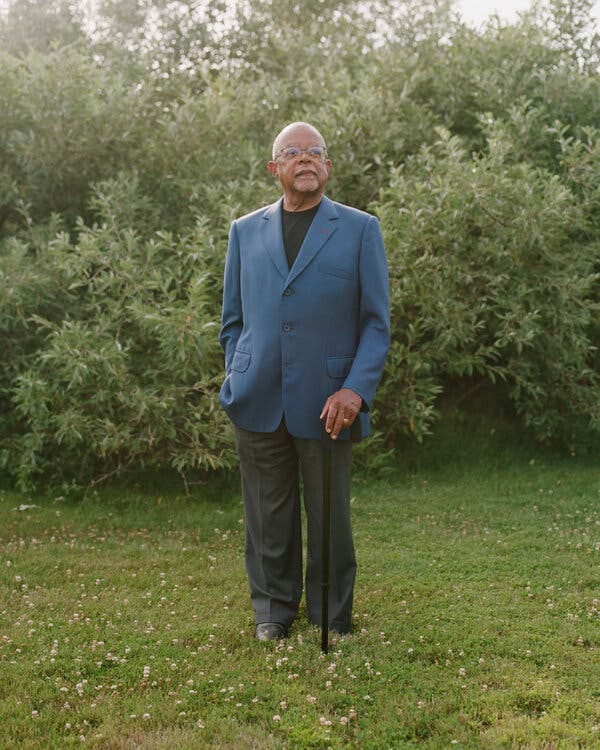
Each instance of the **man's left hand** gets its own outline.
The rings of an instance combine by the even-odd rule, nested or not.
[[[325,426],[326,432],[330,434],[331,438],[335,440],[338,436],[342,429],[347,429],[352,425],[362,406],[362,397],[349,388],[342,388],[330,396],[325,403],[320,417],[321,421],[325,419]]]

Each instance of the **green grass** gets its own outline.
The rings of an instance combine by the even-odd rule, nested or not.
[[[54,496],[30,498],[6,490],[0,493],[0,746],[4,748],[194,748],[515,748],[600,747],[600,582],[598,572],[600,528],[600,472],[594,459],[536,453],[523,441],[458,434],[403,455],[397,468],[381,479],[358,478],[354,486],[353,509],[359,567],[353,635],[334,639],[327,658],[319,652],[319,631],[308,626],[302,610],[288,640],[275,645],[255,643],[243,559],[242,509],[236,485],[215,484],[186,497],[180,488],[114,489],[78,502]]]

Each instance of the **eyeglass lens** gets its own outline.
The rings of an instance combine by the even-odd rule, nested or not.
[[[304,149],[301,149],[297,147],[289,147],[282,149],[281,154],[286,158],[296,158],[305,152],[309,157],[320,158],[326,154],[326,148],[315,146]]]

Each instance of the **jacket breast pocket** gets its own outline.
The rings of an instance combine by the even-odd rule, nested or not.
[[[353,280],[355,276],[354,272],[350,269],[344,268],[340,266],[329,264],[331,263],[320,262],[317,267],[319,272],[325,274],[348,280]]]
[[[354,360],[354,356],[336,356],[327,358],[327,370],[329,377],[337,379],[344,379],[348,376]]]
[[[251,358],[251,354],[250,353],[239,350],[236,349],[232,360],[231,369],[239,372],[243,372],[247,370],[249,366]]]

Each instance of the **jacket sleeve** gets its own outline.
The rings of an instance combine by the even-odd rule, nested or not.
[[[222,317],[222,325],[219,336],[219,340],[225,354],[225,372],[229,374],[235,349],[242,330],[243,324],[240,273],[240,259],[239,242],[236,222],[234,221],[231,226],[226,258],[224,277]]]
[[[389,280],[387,263],[383,239],[378,220],[374,217],[370,217],[365,226],[361,243],[359,265],[360,287],[359,332],[359,341],[352,366],[343,387],[352,389],[362,397],[364,410],[370,409],[384,366],[390,343]]]

